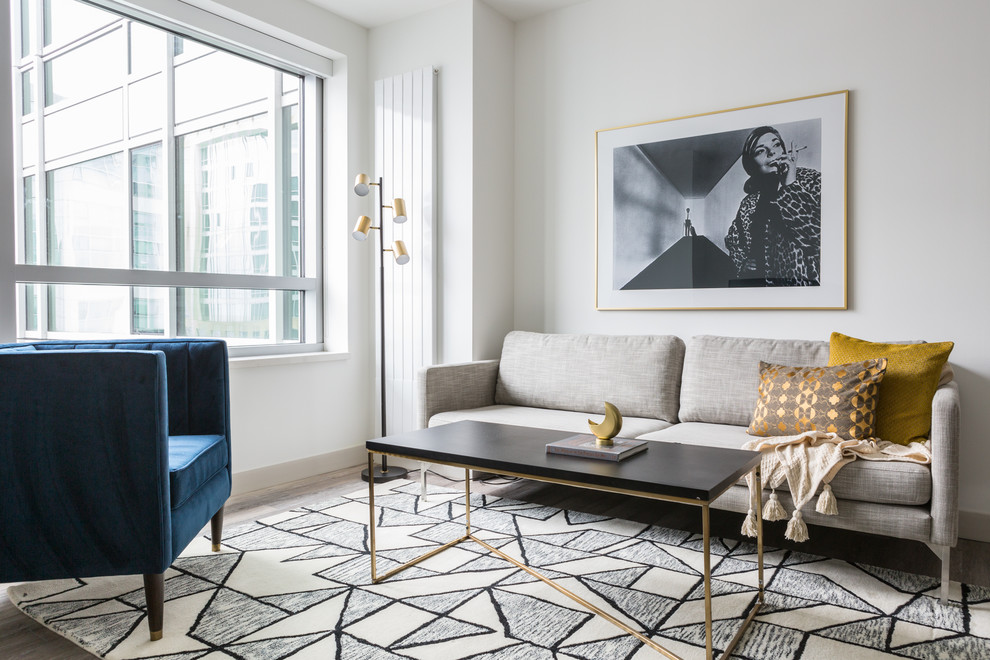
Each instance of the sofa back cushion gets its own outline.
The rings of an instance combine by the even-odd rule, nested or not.
[[[646,336],[545,334],[519,331],[512,331],[504,339],[495,394],[496,404],[567,410],[603,414],[605,400],[614,404],[624,416],[653,418],[673,422],[678,418],[679,384],[685,349],[684,342],[676,336]]]
[[[796,366],[825,366],[829,358],[829,345],[827,341],[709,336],[694,336],[687,345],[681,386],[680,421],[739,425],[748,426],[759,398],[760,362]]]

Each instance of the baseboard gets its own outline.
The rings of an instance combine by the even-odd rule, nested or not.
[[[367,452],[363,444],[315,456],[250,470],[232,473],[232,496],[263,489],[334,471],[366,464]]]
[[[990,542],[990,514],[970,511],[959,511],[959,537],[983,542]]]

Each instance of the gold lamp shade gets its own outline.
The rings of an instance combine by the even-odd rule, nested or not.
[[[361,173],[356,176],[354,184],[354,192],[359,196],[365,196],[369,193],[371,184],[368,175]]]
[[[394,222],[402,224],[408,220],[404,200],[400,198],[395,198],[393,201]]]
[[[356,223],[352,232],[352,237],[359,241],[365,241],[371,228],[371,218],[362,214],[358,219],[357,223]]]
[[[410,256],[404,243],[402,240],[396,240],[393,244],[393,253],[396,263],[400,265],[404,265],[410,261]]]

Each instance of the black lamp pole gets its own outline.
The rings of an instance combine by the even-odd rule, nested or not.
[[[382,178],[378,178],[379,212],[379,246],[377,251],[379,271],[379,302],[380,366],[380,408],[381,437],[385,437],[387,433],[386,393],[385,336],[385,315],[384,254],[384,239],[383,235],[384,219],[384,212]],[[381,467],[375,466],[373,475],[366,469],[362,471],[362,480],[367,481],[373,479],[375,483],[380,483],[407,477],[407,469],[400,467],[389,467],[386,454],[381,456]]]

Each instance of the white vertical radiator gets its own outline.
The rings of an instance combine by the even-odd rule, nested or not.
[[[436,73],[430,67],[377,81],[375,87],[375,177],[382,179],[382,197],[384,204],[391,205],[394,197],[405,200],[408,222],[398,225],[390,221],[391,214],[386,210],[382,239],[384,247],[398,239],[404,240],[412,260],[402,267],[390,259],[391,253],[384,254],[385,364],[385,391],[388,434],[414,430],[414,382],[417,369],[435,362],[435,248],[434,244],[436,155],[435,108]]]

